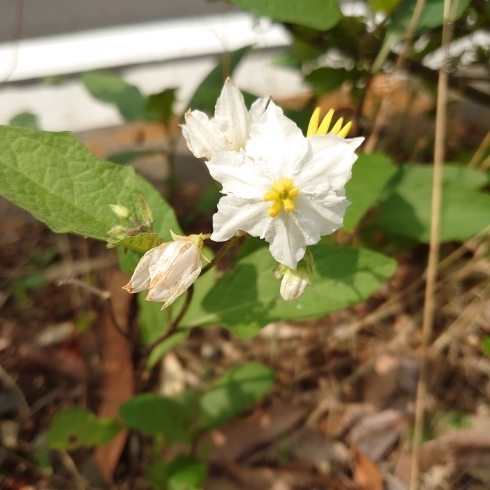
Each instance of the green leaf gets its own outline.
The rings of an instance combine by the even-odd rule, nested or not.
[[[355,163],[353,168],[351,180],[346,184],[346,194],[351,204],[346,211],[343,230],[348,231],[357,225],[366,212],[376,203],[382,191],[388,182],[398,170],[387,155],[377,154],[369,154],[371,155],[360,154],[358,159]]]
[[[201,214],[215,212],[217,207],[218,202],[222,196],[218,187],[216,184],[212,183],[201,195],[197,204],[197,212]]]
[[[240,338],[250,338],[269,322],[281,319],[310,320],[339,309],[354,305],[366,299],[386,280],[394,273],[397,262],[381,254],[370,250],[348,248],[330,244],[319,244],[310,248],[315,261],[311,287],[296,301],[288,302],[281,299],[279,293],[280,283],[274,277],[273,270],[276,263],[267,249],[262,248],[248,255],[239,261],[234,271],[221,277],[203,300],[200,314],[190,318],[184,317],[185,326],[203,326],[211,324],[220,324],[227,328]]]
[[[400,2],[400,0],[368,0],[368,2],[372,12],[376,13],[378,12],[382,12],[389,15]]]
[[[70,232],[107,241],[107,233],[112,227],[121,224],[121,220],[115,216],[110,207],[111,204],[120,204],[131,210],[133,215],[137,216],[138,202],[135,174],[132,168],[118,166],[95,157],[71,132],[55,133],[3,126],[0,126],[0,194],[31,213],[37,218],[45,223],[54,231],[60,233]]]
[[[159,235],[155,233],[140,233],[140,234],[113,241],[111,240],[108,245],[107,248],[123,247],[129,249],[134,250],[138,252],[145,253],[153,248],[158,246],[164,243],[163,239]]]
[[[490,358],[490,336],[488,336],[482,339],[482,349],[484,354],[489,358]]]
[[[235,51],[221,54],[222,58],[217,65],[206,77],[195,92],[188,105],[192,109],[198,109],[209,113],[213,113],[218,97],[219,97],[225,81],[227,77],[231,76],[233,72],[244,56],[248,53],[250,46],[246,46]]]
[[[276,21],[286,22],[301,25],[322,31],[330,29],[336,25],[342,16],[340,9],[336,0],[232,0],[233,3],[244,9],[259,15],[267,16]]]
[[[92,411],[82,408],[67,408],[56,415],[51,424],[51,426],[45,437],[46,443],[50,448],[61,450],[71,450],[80,446],[99,446],[108,443],[122,428],[121,423],[113,418],[98,418]]]
[[[162,153],[162,150],[137,150],[133,151],[129,151],[115,154],[108,156],[106,160],[120,165],[125,165],[131,162],[140,158],[144,158],[144,157]]]
[[[148,98],[146,106],[146,111],[149,117],[160,121],[164,124],[168,124],[173,114],[173,105],[176,99],[175,95],[176,89],[174,88],[168,88],[159,93],[151,95]]]
[[[149,435],[163,435],[170,444],[181,441],[186,442],[190,442],[190,428],[191,422],[187,413],[186,407],[174,400],[166,397],[151,393],[147,393],[137,396],[121,405],[119,411],[121,418],[132,428]]]
[[[274,381],[274,373],[268,366],[258,363],[250,363],[242,366],[235,367],[230,369],[216,381],[212,385],[206,393],[202,396],[200,404],[201,410],[207,417],[207,426],[215,426],[223,423],[247,409],[253,406],[256,402],[270,391]]]
[[[153,490],[168,490],[167,468],[167,464],[162,460],[157,460],[152,464],[144,469],[144,474],[145,478],[151,486]]]
[[[39,123],[37,115],[27,112],[23,112],[13,117],[9,122],[10,126],[26,128],[31,129],[39,129]]]
[[[432,168],[428,166],[412,165],[404,165],[393,178],[389,186],[392,192],[389,196],[380,206],[374,222],[388,233],[405,236],[427,244],[430,240],[431,205],[432,197]],[[475,190],[487,182],[487,175],[455,165],[447,164],[444,169],[440,238],[442,242],[454,240],[460,241],[465,240],[480,232],[490,224],[490,195]]]
[[[199,488],[204,481],[207,475],[207,467],[205,463],[187,455],[181,454],[176,457],[167,467],[168,483],[169,490],[193,490]]]
[[[361,78],[362,73],[355,69],[351,70],[348,70],[341,68],[336,69],[328,67],[322,67],[310,72],[304,79],[312,85],[314,94],[317,96],[321,96],[325,94],[333,91],[341,86],[345,81],[349,81],[353,83],[357,82]]]
[[[172,240],[169,230],[177,234],[183,234],[174,212],[173,209],[153,185],[141,176],[136,175],[135,184],[137,190],[144,196],[152,211],[154,220],[153,228],[153,232],[157,233],[166,241]],[[129,275],[133,274],[134,270],[142,255],[141,253],[131,250],[125,253],[120,247],[118,250],[119,263],[122,270]],[[139,210],[139,202],[137,205]]]
[[[108,73],[87,73],[82,75],[81,80],[85,87],[93,97],[104,102],[116,105],[122,117],[128,121],[140,119],[146,119],[146,99],[141,93],[137,87],[126,82],[122,78],[117,75]]]

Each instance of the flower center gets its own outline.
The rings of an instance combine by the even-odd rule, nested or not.
[[[286,177],[277,181],[272,185],[272,189],[268,191],[264,194],[263,200],[272,202],[273,203],[268,210],[267,214],[273,218],[279,215],[282,207],[287,214],[294,210],[295,206],[295,199],[299,194],[299,188],[295,186],[292,179]]]

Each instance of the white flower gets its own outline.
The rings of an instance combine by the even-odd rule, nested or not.
[[[149,293],[145,300],[156,302],[163,302],[162,310],[171,304],[194,283],[201,271],[202,266],[201,259],[201,250],[204,242],[200,235],[180,236],[171,232],[174,241],[165,243],[146,252],[140,260],[129,283],[123,288],[132,294],[148,289]]]
[[[305,138],[294,122],[285,117],[281,109],[271,102],[260,119],[250,127],[250,135],[243,150],[239,152],[218,152],[206,163],[213,178],[222,184],[224,197],[220,199],[217,212],[213,218],[213,233],[211,237],[214,241],[227,241],[239,229],[264,239],[270,243],[270,252],[278,262],[294,269],[305,253],[306,246],[318,243],[321,236],[331,234],[342,226],[346,207],[350,204],[346,199],[344,186],[351,176],[352,165],[357,158],[354,150],[362,143],[363,138],[346,139],[335,134],[325,134],[329,127],[311,131],[315,135]],[[336,131],[345,131],[335,127]]]
[[[183,135],[191,152],[198,158],[205,157],[209,159],[217,152],[226,150],[237,151],[244,147],[249,134],[250,125],[258,120],[265,111],[269,98],[260,98],[252,104],[250,111],[246,108],[243,96],[229,77],[225,82],[220,96],[217,100],[214,119],[209,119],[206,114],[198,110],[188,111],[185,115],[186,124],[182,127]]]

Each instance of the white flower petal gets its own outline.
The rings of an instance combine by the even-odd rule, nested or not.
[[[302,259],[305,253],[306,249],[305,237],[292,216],[282,212],[275,218],[271,219],[272,225],[267,232],[265,238],[270,244],[269,250],[276,261],[289,267],[295,269],[298,261]]]
[[[264,238],[268,228],[273,220],[267,214],[270,203],[259,200],[249,200],[230,194],[221,198],[218,204],[218,211],[213,217],[213,232],[211,239],[218,242],[228,240],[239,230],[245,231],[253,236],[258,236]]]
[[[183,135],[186,140],[188,148],[197,158],[206,157],[208,158],[219,151],[228,149],[227,141],[224,135],[216,129],[214,121],[209,120],[208,116],[202,112],[196,110],[191,112],[188,111],[185,115],[186,124],[182,126],[182,131]]]
[[[222,192],[226,194],[230,193],[239,195],[244,198],[261,200],[266,192],[270,189],[270,181],[267,177],[263,176],[260,168],[254,161],[242,152],[241,153],[228,151],[215,154],[206,164],[212,177],[223,186]]]
[[[310,150],[308,156],[303,163],[303,167],[300,174],[295,182],[303,192],[313,195],[322,196],[330,190],[342,190],[351,176],[352,167],[357,158],[355,152],[355,148],[362,142],[362,138],[356,138],[352,140],[346,140],[333,135],[311,137],[307,139],[311,149]]]
[[[307,139],[302,135],[301,131],[294,122],[284,116],[282,110],[271,101],[262,117],[254,124],[250,125],[250,138],[247,142],[245,148],[246,153],[256,160],[268,173],[274,181],[284,177],[291,177],[299,171],[301,162],[308,150]]]
[[[214,121],[217,129],[224,134],[230,146],[230,149],[236,151],[245,146],[245,142],[248,136],[250,122],[249,115],[244,100],[243,95],[229,78],[225,82],[220,96],[217,101]]]
[[[267,104],[271,101],[270,97],[263,97],[258,99],[252,104],[250,109],[249,114],[250,123],[256,123],[259,119],[264,113],[267,107]]]

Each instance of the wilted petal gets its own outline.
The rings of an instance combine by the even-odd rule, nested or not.
[[[129,283],[122,288],[131,293],[136,293],[147,289],[151,281],[150,272],[149,268],[153,261],[159,257],[163,252],[163,251],[169,244],[165,243],[157,247],[153,248],[144,254],[137,265]]]
[[[201,268],[200,247],[189,241],[170,242],[171,247],[168,247],[166,252],[154,266],[152,270],[152,275],[147,301],[163,302],[162,309],[170,305],[178,297],[190,287],[200,274]]]

